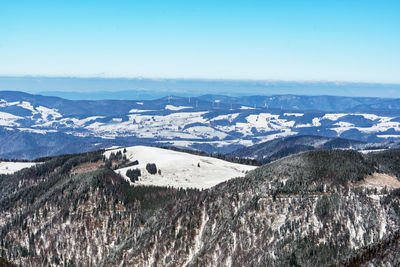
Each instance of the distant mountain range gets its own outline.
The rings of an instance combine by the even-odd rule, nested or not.
[[[213,79],[179,79],[149,78],[138,77],[134,78],[121,78],[89,77],[85,78],[69,77],[52,77],[34,76],[12,77],[0,76],[0,91],[10,90],[37,93],[65,98],[73,100],[83,100],[124,99],[129,100],[144,99],[148,100],[173,95],[186,97],[191,96],[200,96],[206,94],[215,94],[239,97],[249,95],[284,95],[288,94],[295,95],[334,95],[356,97],[377,97],[400,98],[400,84],[365,83],[329,81],[292,81],[270,80],[235,80]]]
[[[314,135],[332,138],[348,139],[370,143],[384,142],[384,147],[391,147],[390,141],[400,139],[400,99],[339,97],[340,96],[305,96],[291,95],[234,97],[219,95],[205,95],[197,97],[170,96],[152,100],[67,100],[62,98],[29,94],[15,91],[0,91],[0,157],[30,159],[42,156],[81,152],[116,145],[124,146],[141,144],[152,145],[165,145],[202,150],[211,153],[229,153],[235,150],[275,139],[291,136]]]

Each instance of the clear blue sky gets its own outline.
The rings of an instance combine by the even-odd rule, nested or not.
[[[329,80],[396,83],[400,83],[400,0],[328,0],[310,1],[304,0],[250,1],[175,1],[171,0],[153,1],[121,1],[117,0],[75,1],[35,1],[1,0],[0,7],[0,75],[86,76],[103,77],[139,77],[252,79],[307,80]]]

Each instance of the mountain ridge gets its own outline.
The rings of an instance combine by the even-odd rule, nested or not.
[[[0,214],[0,232],[2,243],[2,257],[27,266],[93,264],[100,266],[172,266],[225,265],[240,266],[247,263],[256,266],[330,266],[334,265],[349,266],[369,262],[379,261],[379,251],[388,251],[387,258],[382,258],[387,266],[395,266],[400,262],[399,253],[389,254],[390,250],[396,248],[400,217],[400,189],[383,188],[379,189],[359,185],[369,174],[376,173],[388,175],[400,182],[400,170],[398,164],[400,150],[391,150],[361,154],[354,151],[336,150],[318,150],[305,152],[280,159],[249,172],[245,177],[232,179],[202,191],[192,191],[158,187],[130,186],[124,179],[108,168],[101,151],[49,158],[42,164],[18,172],[13,175],[0,175]],[[88,162],[99,164],[97,170],[80,173],[72,171],[83,166]]]
[[[234,157],[255,159],[265,164],[282,157],[287,156],[301,152],[313,150],[336,149],[346,149],[361,150],[371,148],[382,145],[382,144],[367,143],[355,140],[341,138],[339,137],[328,137],[309,135],[301,135],[299,136],[292,136],[273,140],[236,150],[228,154],[228,156]]]

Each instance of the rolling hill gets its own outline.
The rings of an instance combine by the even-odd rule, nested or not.
[[[139,161],[134,165],[115,169],[115,172],[126,178],[128,182],[132,183],[126,174],[128,170],[140,170],[139,180],[133,183],[137,185],[160,186],[182,188],[193,188],[202,189],[209,188],[232,178],[238,177],[242,177],[249,171],[257,167],[233,163],[211,157],[201,156],[170,150],[155,147],[137,146],[124,148],[112,149],[105,152],[105,156],[108,160],[112,154],[120,154],[125,156],[129,162]],[[151,174],[146,168],[146,164],[155,164],[156,168],[156,174]]]
[[[10,158],[32,159],[45,156],[91,151],[112,146],[152,145],[181,147],[204,151],[210,153],[229,153],[235,150],[280,138],[305,135],[316,135],[325,137],[349,139],[365,142],[386,142],[386,147],[393,147],[388,142],[400,140],[400,109],[396,108],[396,99],[362,98],[317,96],[297,96],[291,95],[267,96],[231,97],[216,95],[206,95],[198,97],[181,97],[173,96],[152,100],[68,100],[56,97],[43,96],[11,91],[0,91],[0,158]],[[387,100],[392,108],[385,108]],[[294,151],[301,151],[307,149],[299,147]]]

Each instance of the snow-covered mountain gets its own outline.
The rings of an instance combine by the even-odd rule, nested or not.
[[[154,144],[179,146],[213,152],[227,153],[239,148],[253,145],[282,137],[301,135],[317,135],[329,137],[340,137],[363,141],[378,141],[391,140],[400,138],[400,111],[397,107],[396,100],[390,100],[391,110],[380,111],[379,107],[390,101],[386,99],[370,98],[285,96],[232,98],[223,96],[206,96],[194,98],[186,97],[168,97],[155,100],[131,101],[118,100],[90,101],[72,101],[59,98],[33,95],[17,92],[4,92],[0,93],[0,157],[16,157],[29,158],[64,153],[72,153],[114,145]],[[319,111],[315,104],[317,100],[321,103]],[[344,103],[349,103],[349,109],[344,108]],[[373,101],[380,104],[373,108]],[[338,112],[331,111],[336,105]]]

